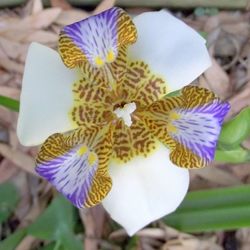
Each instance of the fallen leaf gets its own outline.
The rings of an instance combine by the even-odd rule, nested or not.
[[[204,76],[206,80],[210,90],[211,90],[221,98],[224,99],[230,96],[231,94],[231,90],[230,81],[228,76],[222,68],[214,58],[211,58],[212,62],[212,66],[205,71]]]
[[[17,166],[23,170],[33,175],[34,175],[38,176],[34,169],[35,165],[34,159],[26,154],[22,152],[19,150],[15,150],[13,149],[9,146],[2,143],[0,143],[0,154],[12,162]]]
[[[25,18],[21,20],[16,28],[17,29],[25,30],[36,29],[41,29],[46,28],[52,24],[59,16],[62,11],[60,8],[49,8],[34,14]]]
[[[72,6],[65,0],[50,0],[51,6],[54,7],[58,7],[62,9],[63,10],[67,10],[72,9]]]
[[[250,106],[250,82],[248,82],[242,90],[238,92],[233,96],[229,99],[229,104],[230,102],[231,107],[226,117],[227,121],[230,118],[234,117],[236,115],[244,108],[248,106]]]
[[[20,91],[21,93],[20,89],[19,89],[12,87],[4,86],[0,86],[0,93],[1,95],[10,97],[15,99],[19,99],[20,95]]]
[[[41,12],[43,9],[43,5],[42,0],[33,0],[33,1],[32,5],[33,3],[32,10],[32,14],[35,14]]]
[[[3,183],[7,181],[18,172],[18,168],[10,161],[7,159],[3,159],[0,164],[0,174],[1,172],[0,179],[0,183]]]
[[[63,26],[68,25],[72,23],[77,22],[86,18],[90,16],[91,15],[87,12],[82,10],[77,9],[74,9],[70,10],[62,11],[58,18],[55,20],[55,24],[56,23]]]
[[[108,9],[112,8],[115,4],[116,0],[103,0],[103,2],[102,0],[98,6],[97,6],[93,12],[93,15],[95,15],[100,13]]]
[[[24,65],[16,62],[16,61],[10,59],[6,57],[4,58],[1,57],[0,60],[0,66],[6,70],[8,70],[10,72],[14,72],[22,74],[24,70]]]
[[[194,174],[203,178],[209,181],[209,182],[213,182],[222,186],[231,186],[238,185],[242,184],[241,180],[231,173],[225,170],[223,170],[218,167],[214,166],[209,166],[211,167],[207,167],[193,171],[193,175]]]
[[[29,235],[25,237],[19,244],[16,248],[15,250],[24,250],[31,249],[32,245],[35,241],[39,241],[34,237]]]
[[[26,36],[23,40],[24,42],[28,42],[28,43],[32,42],[36,42],[44,44],[55,43],[58,41],[58,35],[50,31],[38,30],[37,30]]]

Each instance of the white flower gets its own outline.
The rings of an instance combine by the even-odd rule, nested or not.
[[[118,8],[112,8],[95,16],[64,27],[59,38],[59,54],[55,51],[37,43],[31,45],[27,57],[23,81],[20,112],[17,131],[21,144],[28,146],[44,143],[38,155],[36,169],[38,173],[49,181],[78,208],[91,207],[101,202],[112,218],[122,225],[127,231],[131,235],[149,223],[175,210],[184,198],[189,184],[188,168],[205,166],[213,159],[217,141],[223,119],[229,108],[228,104],[222,102],[207,90],[192,86],[184,88],[180,96],[168,98],[163,97],[168,93],[179,89],[190,83],[209,67],[210,61],[204,39],[188,26],[165,11],[144,13],[131,20],[125,12]]]

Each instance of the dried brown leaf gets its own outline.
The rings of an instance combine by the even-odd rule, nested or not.
[[[108,9],[112,8],[115,4],[116,0],[103,0],[103,2],[102,0],[98,6],[97,6],[93,12],[93,15],[95,15],[100,13]]]
[[[237,93],[229,99],[229,100],[231,107],[231,108],[227,116],[227,120],[228,119],[234,116],[239,113],[242,109],[248,106],[250,106],[250,81],[241,91]]]
[[[3,38],[5,37],[0,37],[0,46],[3,51],[7,57],[8,56],[11,59],[19,59],[22,54],[25,49],[26,51],[26,46],[19,43],[15,41],[9,39]]]
[[[35,14],[41,12],[43,9],[43,5],[42,0],[33,0],[32,13],[33,14]]]
[[[197,175],[211,182],[218,184],[222,186],[231,186],[243,184],[242,183],[236,176],[231,173],[227,171],[214,166],[209,166],[211,167],[208,167],[200,169],[193,171],[193,174]]]
[[[231,90],[230,81],[228,76],[226,73],[214,58],[212,58],[212,65],[209,69],[205,71],[204,76],[206,80],[210,90],[211,90],[215,93],[220,97],[224,99],[231,95]]]
[[[12,76],[7,72],[3,70],[0,69],[0,85],[7,85],[7,83],[11,80]]]
[[[15,88],[11,87],[4,86],[0,86],[0,93],[1,95],[10,97],[15,99],[19,99],[20,93],[20,89]]]
[[[31,249],[31,247],[36,240],[37,242],[37,238],[36,238],[32,236],[29,235],[25,237],[19,244],[16,248],[15,250],[26,250]]]
[[[249,250],[250,242],[250,229],[248,228],[244,228],[237,230],[236,234],[236,238],[240,244],[239,250]]]
[[[7,159],[3,159],[0,164],[0,174],[1,172],[0,179],[0,183],[3,183],[7,181],[18,172],[18,168],[10,161]]]
[[[83,223],[85,227],[85,233],[86,235],[84,245],[86,250],[87,249],[94,249],[92,250],[98,249],[98,241],[97,239],[101,238],[102,235],[104,230],[104,225],[106,224],[107,216],[107,215],[104,209],[101,205],[99,205],[87,210],[80,210],[80,216]]]
[[[75,22],[79,21],[86,18],[90,16],[90,13],[87,12],[79,9],[74,9],[70,10],[62,11],[58,18],[57,18],[55,22],[58,24],[63,26],[68,25]]]
[[[67,10],[72,9],[72,6],[65,0],[50,0],[51,6],[54,7],[58,7],[62,9],[63,10]]]
[[[5,144],[1,143],[0,144],[0,154],[12,162],[17,166],[23,170],[33,175],[34,175],[38,176],[34,169],[35,163],[33,158],[28,155],[24,153],[19,150],[15,150],[13,149],[9,146]]]
[[[6,57],[4,58],[0,57],[0,66],[6,70],[10,72],[14,72],[22,74],[24,69],[24,65],[16,62],[16,61],[10,59]]]
[[[168,241],[161,249],[164,250],[206,250],[223,250],[223,248],[211,240],[199,240],[198,238],[192,237],[190,238],[182,239],[176,239]]]
[[[58,41],[58,35],[53,32],[49,31],[39,30],[37,30],[26,36],[24,40],[26,42],[36,42],[44,44],[55,43]]]
[[[55,8],[57,7],[53,8],[46,9],[42,11],[27,17],[20,21],[19,22],[18,26],[18,30],[20,29],[24,30],[37,29],[41,29],[46,28],[52,24],[59,16],[62,11],[60,8]]]

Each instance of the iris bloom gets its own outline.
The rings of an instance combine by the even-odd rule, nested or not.
[[[188,168],[199,168],[208,164],[213,160],[217,141],[223,120],[229,108],[228,103],[223,102],[207,90],[193,86],[184,87],[209,67],[210,62],[204,39],[189,27],[165,11],[144,13],[132,19],[120,8],[112,8],[97,15],[67,26],[62,29],[59,39],[59,53],[35,42],[30,47],[27,58],[23,81],[20,112],[18,124],[18,134],[21,144],[28,146],[42,144],[36,163],[36,171],[53,185],[78,208],[91,207],[101,202],[112,218],[122,225],[130,235],[154,220],[174,211],[184,198],[189,184]],[[166,94],[183,87],[181,94],[175,97],[166,97]]]

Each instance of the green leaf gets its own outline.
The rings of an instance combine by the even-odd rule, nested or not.
[[[195,8],[194,12],[195,16],[200,17],[200,16],[204,16],[206,14],[205,11],[206,13],[205,8],[201,7],[196,7],[198,8]]]
[[[195,7],[194,14],[198,17],[200,17],[205,15],[212,16],[217,15],[219,11],[218,8],[209,8],[197,7],[196,9]]]
[[[72,231],[68,231],[66,230],[60,234],[60,237],[62,245],[65,249],[71,249],[78,250],[82,250],[83,246],[82,246],[83,244],[78,240],[76,240],[75,236]]]
[[[65,198],[60,195],[55,198],[50,205],[45,211],[33,224],[28,227],[28,233],[36,237],[44,240],[59,241],[63,245],[65,249],[69,249],[80,250],[82,249],[81,244],[74,236],[75,217],[75,209]],[[72,248],[68,247],[72,245]]]
[[[250,107],[243,110],[235,117],[231,120],[227,122],[223,125],[219,139],[219,146],[218,144],[219,149],[233,149],[242,143],[242,141],[243,141],[249,137],[250,133]]]
[[[134,235],[136,236],[131,237],[128,239],[128,243],[126,245],[125,250],[133,250],[138,249],[139,241],[139,240],[138,236]]]
[[[3,183],[5,184],[0,184],[0,223],[2,223],[6,221],[11,214],[15,209],[20,197],[14,185],[10,183]]]
[[[250,151],[245,149],[240,146],[236,147],[236,148],[228,150],[223,150],[217,149],[215,155],[215,159],[217,162],[226,163],[243,163],[250,162]]]
[[[0,243],[0,250],[15,250],[18,245],[21,241],[26,235],[26,229],[22,229],[15,231],[15,233],[14,233]]]
[[[65,250],[59,241],[58,242],[54,242],[47,245],[39,249],[40,250]]]
[[[3,96],[0,95],[0,105],[5,107],[13,111],[19,112],[19,110],[20,102],[17,100],[13,99],[9,97]]]
[[[164,98],[170,97],[174,97],[180,95],[181,94],[181,90],[177,90],[172,92],[171,92],[164,96]]]
[[[179,208],[173,213],[165,217],[164,220],[167,224],[182,231],[189,232],[200,232],[222,230],[232,230],[244,227],[250,227],[250,185],[243,185],[238,187],[214,189],[202,191],[189,192],[185,199]]]
[[[30,234],[36,237],[46,240],[57,240],[60,233],[66,229],[72,231],[74,226],[74,209],[72,205],[64,198],[61,196],[57,196],[52,202],[49,206],[37,219],[34,223],[29,226],[28,231]]]

